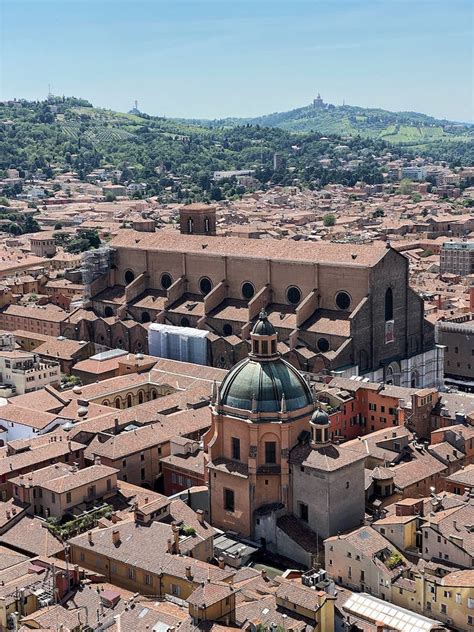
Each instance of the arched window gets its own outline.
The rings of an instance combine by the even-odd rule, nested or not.
[[[295,286],[290,286],[287,290],[286,294],[287,298],[287,301],[291,304],[296,305],[300,302],[301,298],[301,292],[299,288]]]
[[[120,398],[116,398],[115,401],[115,407],[118,409],[122,408],[121,407],[121,402]]]
[[[106,318],[111,317],[114,315],[114,312],[112,307],[108,306],[106,306],[104,310],[104,314]]]
[[[390,287],[386,290],[385,299],[385,321],[388,321],[393,320],[393,292],[391,288]]]
[[[337,308],[344,311],[349,309],[351,302],[351,298],[347,291],[341,291],[336,294],[336,296],[335,300]]]
[[[241,292],[242,292],[243,299],[244,298],[248,300],[252,299],[255,293],[255,288],[254,286],[251,282],[247,281],[242,284]]]
[[[411,388],[417,388],[419,385],[419,376],[417,371],[416,370],[411,372]]]
[[[322,337],[318,339],[317,343],[319,351],[323,352],[324,353],[330,350],[330,344],[329,342],[326,338]]]
[[[130,394],[128,395],[127,396],[127,408],[133,407],[132,406],[132,395]]]
[[[163,289],[167,290],[172,284],[172,277],[170,274],[165,272],[161,276],[161,285]]]
[[[141,313],[141,321],[142,323],[146,323],[150,322],[151,318],[149,312],[145,311]]]
[[[189,216],[187,223],[188,229],[188,233],[191,234],[193,233],[193,223],[194,223],[192,218],[190,217]]]
[[[151,396],[153,400],[157,399],[157,393],[155,389],[154,388],[151,392]]]
[[[127,285],[131,283],[135,278],[133,271],[129,270],[127,270],[124,275],[125,281]]]
[[[207,295],[212,289],[212,284],[211,280],[207,277],[202,277],[199,282],[199,286],[200,290],[203,295]]]
[[[144,396],[143,391],[139,391],[138,396],[139,405],[140,403],[141,405],[144,401]]]
[[[232,335],[233,331],[232,325],[228,324],[230,323],[225,323],[223,327],[223,332],[224,336],[228,336]]]
[[[188,327],[190,326],[190,322],[188,318],[186,317],[182,317],[180,320],[180,325],[183,327]]]

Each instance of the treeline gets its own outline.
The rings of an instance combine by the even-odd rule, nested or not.
[[[390,152],[393,159],[410,152],[409,148],[388,145],[380,140],[357,137],[342,140],[339,136],[324,137],[318,133],[295,134],[279,129],[247,124],[239,126],[210,128],[144,115],[129,115],[93,108],[86,100],[60,97],[50,101],[0,105],[0,171],[13,167],[19,169],[21,175],[40,171],[50,178],[57,171],[76,171],[82,180],[96,168],[111,164],[121,172],[120,183],[143,182],[147,185],[146,195],[156,195],[165,200],[188,201],[230,199],[240,197],[246,189],[233,178],[215,183],[212,177],[214,171],[254,169],[259,188],[275,184],[319,188],[332,182],[350,186],[359,181],[377,183],[383,181],[381,161],[376,158]],[[275,152],[281,155],[281,166],[275,171],[272,166]],[[341,159],[357,161],[356,167],[343,168]],[[456,148],[450,146],[453,160],[465,160],[456,154]],[[323,166],[320,162],[323,158],[331,162]]]

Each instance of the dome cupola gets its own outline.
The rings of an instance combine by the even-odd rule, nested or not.
[[[319,408],[314,411],[310,421],[311,431],[311,442],[314,447],[321,447],[326,446],[329,442],[329,430],[330,422],[328,414],[320,408]]]
[[[249,356],[240,362],[228,372],[221,385],[219,391],[214,394],[213,399],[219,407],[229,408],[231,413],[237,416],[244,416],[256,420],[282,420],[294,416],[295,411],[313,406],[313,399],[311,389],[301,373],[282,358],[277,349],[277,334],[272,324],[268,321],[266,313],[262,311],[251,333],[252,348]]]
[[[277,333],[274,327],[267,318],[266,311],[262,310],[259,315],[258,319],[254,325],[250,335],[251,341],[251,355],[263,360],[265,358],[273,358],[278,355],[277,348]]]

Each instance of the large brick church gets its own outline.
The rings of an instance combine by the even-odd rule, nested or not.
[[[261,310],[265,310],[279,337],[278,348],[284,359],[301,371],[362,378],[404,386],[421,387],[438,386],[442,377],[443,361],[442,351],[435,343],[433,325],[424,318],[423,300],[408,284],[408,258],[382,242],[365,245],[269,239],[262,240],[215,236],[215,211],[209,206],[201,208],[183,207],[181,214],[181,234],[174,231],[145,232],[121,230],[110,244],[113,253],[108,271],[90,285],[90,310],[78,310],[63,324],[61,333],[69,338],[88,339],[107,346],[124,348],[133,352],[148,352],[149,322],[182,327],[184,337],[189,327],[208,331],[207,364],[229,370],[251,351],[250,332]]]

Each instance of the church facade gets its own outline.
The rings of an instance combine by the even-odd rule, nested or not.
[[[320,542],[326,537],[361,524],[364,516],[364,463],[360,456],[349,450],[331,444],[329,440],[329,422],[327,414],[316,408],[310,386],[302,374],[282,358],[277,349],[277,333],[263,310],[250,334],[251,348],[249,355],[230,371],[219,386],[214,386],[212,408],[212,425],[205,438],[209,459],[210,522],[216,527],[258,540],[268,548],[282,552],[282,536],[286,523],[292,523]],[[283,547],[289,557],[297,558],[288,547]],[[285,536],[289,541],[294,540],[290,534]]]

